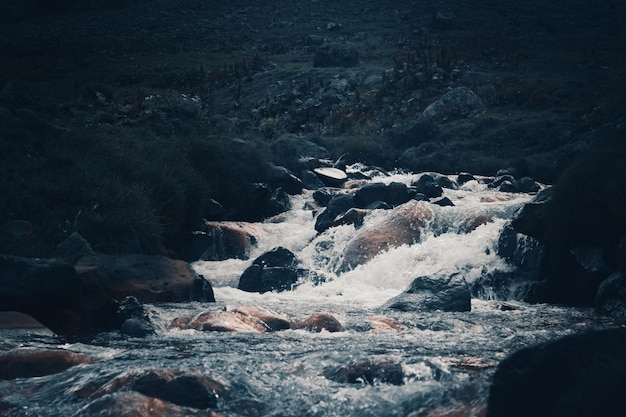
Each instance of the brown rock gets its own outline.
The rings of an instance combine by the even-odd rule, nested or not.
[[[165,401],[134,392],[122,392],[113,394],[106,395],[96,400],[82,408],[72,415],[72,417],[88,417],[96,415],[100,417],[219,417],[222,415],[212,410],[197,410],[186,407],[181,407]]]
[[[268,326],[262,321],[256,318],[240,312],[232,311],[219,311],[215,312],[208,312],[202,313],[192,318],[176,318],[169,326],[184,329],[192,329],[206,331],[235,332],[246,332],[263,333],[268,330]]]
[[[292,325],[292,328],[297,329],[303,329],[314,332],[320,332],[323,330],[330,332],[339,332],[345,330],[341,324],[334,316],[329,313],[320,312],[313,314],[304,320],[297,322]]]
[[[62,350],[18,350],[0,355],[0,379],[6,380],[10,379],[36,377],[48,375],[62,372],[71,367],[92,362],[90,357]]]

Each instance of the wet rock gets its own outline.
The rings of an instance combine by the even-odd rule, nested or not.
[[[183,252],[183,259],[190,262],[198,260],[211,261],[219,261],[229,259],[248,259],[250,251],[255,246],[262,231],[253,224],[244,222],[221,222],[205,221],[202,229],[192,234],[187,242]]]
[[[321,313],[315,313],[303,320],[292,324],[292,329],[303,329],[314,332],[320,332],[323,330],[330,332],[339,332],[344,330],[343,326],[334,316],[329,313],[319,312]]]
[[[332,167],[321,167],[319,168],[315,168],[313,171],[326,186],[333,187],[339,187],[346,181],[348,177],[346,173],[343,169]]]
[[[120,332],[125,335],[132,337],[140,338],[155,334],[155,329],[150,323],[145,321],[138,318],[129,318],[123,322],[120,328]]]
[[[595,300],[595,311],[599,313],[613,318],[620,322],[626,323],[626,273],[622,272],[616,272],[611,275],[600,284]]]
[[[487,407],[487,417],[515,417],[520,416],[555,417],[615,415],[616,410],[623,409],[622,388],[626,382],[626,358],[623,353],[626,349],[626,329],[619,328],[594,331],[571,335],[519,350],[501,362],[496,369],[490,389]]]
[[[220,417],[220,414],[212,410],[201,410],[191,409],[187,407],[181,407],[165,401],[134,392],[121,392],[119,393],[109,394],[95,400],[78,410],[72,417],[90,417],[94,416],[105,417],[169,417],[173,416],[204,417]]]
[[[291,327],[291,323],[288,317],[271,310],[265,308],[254,306],[242,306],[232,309],[231,311],[247,315],[255,318],[263,322],[270,331],[277,331],[289,329]]]
[[[385,201],[387,194],[387,185],[383,183],[377,182],[366,184],[366,185],[358,189],[355,193],[353,197],[354,205],[358,208],[365,208],[376,201]]]
[[[403,311],[471,311],[471,296],[469,288],[463,276],[459,273],[454,273],[450,275],[426,276],[416,278],[404,292],[388,301],[384,304],[383,309],[387,309]]]
[[[350,209],[354,207],[354,203],[353,196],[348,194],[339,194],[332,197],[328,203],[326,209],[316,217],[315,230],[320,233],[321,233],[334,225],[334,223],[338,216],[342,215]]]
[[[457,182],[462,185],[470,181],[476,181],[476,179],[472,174],[466,173],[459,173],[457,176]]]
[[[333,226],[336,226],[350,224],[354,225],[358,229],[363,225],[365,217],[369,212],[369,210],[353,208],[351,208],[344,214],[340,216],[334,221]]]
[[[182,317],[173,320],[169,327],[184,329],[192,329],[204,331],[232,332],[264,333],[270,329],[263,321],[246,313],[235,311],[219,311],[215,312],[207,312],[201,313],[193,317]]]
[[[188,263],[160,256],[146,255],[114,255],[98,254],[81,258],[75,266],[84,288],[81,298],[81,302],[85,307],[101,305],[111,299],[121,300],[128,296],[133,296],[143,303],[165,302],[210,301],[211,292],[210,283],[195,273]]]
[[[406,244],[411,244],[419,241],[422,229],[426,223],[434,219],[434,213],[427,202],[410,201],[393,209],[385,220],[371,226],[366,226],[360,229],[344,250],[342,262],[338,268],[338,272],[344,272],[354,268],[359,265],[364,264],[383,251]]]
[[[328,43],[320,46],[316,49],[313,60],[313,67],[352,67],[358,65],[359,59],[359,54],[356,48],[352,45],[339,43]]]
[[[0,379],[5,380],[20,378],[24,378],[39,377],[59,373],[64,371],[74,366],[91,363],[92,359],[87,356],[78,354],[64,350],[38,350],[24,349],[0,354]]]
[[[378,333],[390,331],[397,332],[403,331],[404,327],[402,323],[392,318],[384,316],[371,316],[367,318],[367,321],[371,326],[370,332],[374,333]]]
[[[443,197],[441,198],[435,199],[431,201],[431,203],[436,205],[444,207],[448,207],[455,206],[455,204],[447,197]]]
[[[333,381],[341,383],[358,384],[367,384],[386,383],[394,385],[403,385],[404,374],[401,363],[390,360],[383,359],[381,360],[370,360],[356,361],[347,365],[335,367],[329,367],[324,370],[325,377]]]
[[[126,297],[119,305],[117,311],[118,320],[122,323],[120,327],[120,332],[128,336],[135,337],[145,337],[156,333],[154,328],[144,308],[135,297]]]
[[[387,187],[387,193],[384,201],[393,207],[403,204],[409,201],[416,195],[417,191],[414,189],[410,189],[403,183],[395,182],[391,182]]]
[[[467,117],[472,113],[480,109],[484,106],[484,101],[470,89],[466,87],[457,87],[446,93],[441,98],[427,106],[423,113],[424,116],[429,117],[436,121],[450,120]]]
[[[429,198],[433,198],[440,197],[443,193],[442,187],[436,184],[434,178],[429,174],[422,174],[419,179],[411,184],[417,192],[425,195]]]

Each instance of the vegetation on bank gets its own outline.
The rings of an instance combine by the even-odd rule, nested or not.
[[[3,128],[0,134],[0,153],[3,159],[0,171],[0,225],[17,219],[32,222],[34,238],[23,243],[4,238],[1,243],[0,252],[32,256],[44,256],[73,231],[77,231],[89,241],[97,252],[119,252],[154,253],[178,249],[187,232],[199,227],[202,218],[209,216],[213,205],[211,199],[218,200],[228,210],[226,217],[245,218],[251,184],[265,181],[266,162],[263,153],[250,144],[207,135],[199,125],[184,134],[159,135],[149,126],[132,127],[105,125],[79,128],[66,131],[41,124]]]

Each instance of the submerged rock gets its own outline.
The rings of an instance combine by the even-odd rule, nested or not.
[[[324,373],[325,377],[333,381],[341,383],[358,384],[364,384],[387,383],[394,385],[403,385],[404,373],[400,362],[385,359],[381,360],[374,360],[368,359],[361,361],[356,361],[347,365],[325,368]]]
[[[109,394],[95,400],[82,408],[72,415],[72,417],[91,417],[95,416],[102,417],[170,417],[175,416],[198,417],[219,417],[222,415],[212,410],[198,410],[179,406],[160,399],[151,397],[135,392],[118,392],[120,393]]]
[[[91,363],[92,359],[87,356],[63,350],[17,350],[0,355],[0,379],[6,380],[10,379],[38,377],[59,373],[77,365]]]

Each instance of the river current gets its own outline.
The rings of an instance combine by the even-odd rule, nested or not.
[[[353,225],[341,225],[319,234],[314,230],[315,217],[307,202],[313,200],[310,191],[292,198],[293,210],[253,226],[259,238],[249,260],[229,260],[217,262],[196,262],[191,266],[213,284],[217,302],[147,305],[158,334],[143,339],[126,337],[113,332],[101,334],[89,343],[67,343],[43,329],[0,330],[0,351],[32,348],[63,349],[91,356],[95,361],[50,376],[0,381],[1,399],[21,407],[6,416],[94,416],[84,408],[91,401],[80,393],[91,385],[101,385],[122,374],[135,370],[154,369],[194,370],[223,382],[232,394],[220,400],[218,411],[226,415],[279,417],[284,416],[442,416],[432,410],[463,409],[461,416],[482,416],[491,376],[498,362],[521,347],[605,324],[591,310],[527,304],[514,300],[501,301],[489,296],[489,288],[483,289],[484,299],[473,298],[471,312],[405,312],[382,310],[381,305],[404,290],[417,277],[446,271],[462,273],[470,285],[484,273],[511,268],[495,251],[499,234],[506,221],[533,196],[499,192],[478,181],[470,181],[456,190],[445,189],[443,194],[455,203],[454,207],[433,206],[436,220],[428,223],[418,243],[391,248],[347,273],[335,273],[345,247],[356,232]],[[273,310],[294,319],[302,319],[316,312],[331,312],[346,328],[338,333],[291,330],[268,333],[235,333],[182,330],[168,326],[174,318],[241,306],[258,306]],[[290,292],[256,294],[237,290],[238,278],[257,256],[280,245],[294,252],[305,267],[326,278],[324,283],[306,281]],[[403,379],[400,385],[377,381],[338,382],[328,377],[329,371],[364,361],[386,361],[402,364]],[[470,214],[488,213],[494,219],[468,233],[459,233],[460,222]],[[420,174],[370,174],[374,181],[412,183]],[[365,218],[364,228],[393,216],[393,210],[375,210]],[[378,328],[372,324],[381,316],[393,320],[397,328]]]

